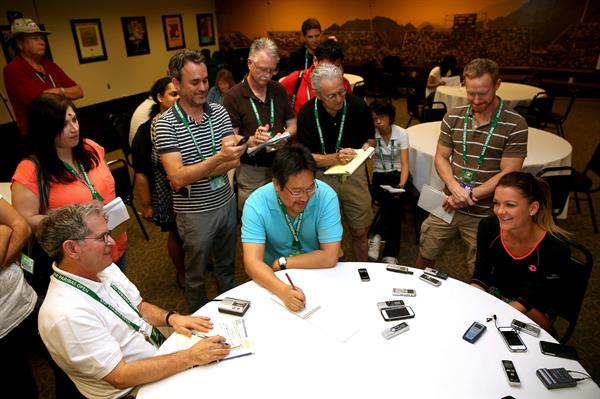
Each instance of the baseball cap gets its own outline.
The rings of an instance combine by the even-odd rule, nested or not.
[[[42,31],[38,26],[32,19],[28,18],[18,18],[13,21],[11,28],[11,33],[8,40],[12,40],[21,34],[28,33],[39,33],[47,35],[52,33],[48,31]]]

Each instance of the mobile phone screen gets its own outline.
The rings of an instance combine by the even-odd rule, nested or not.
[[[501,330],[501,332],[504,338],[510,347],[511,346],[522,346],[524,345],[522,341],[518,335],[514,330]]]
[[[244,144],[249,140],[250,136],[246,136],[242,138],[237,144],[237,146],[243,145]]]
[[[359,269],[358,270],[359,274],[362,281],[369,281],[370,279],[369,275],[366,269],[365,268],[361,268]]]
[[[566,345],[558,344],[545,341],[540,341],[540,346],[542,353],[559,357],[576,360],[578,359],[578,355],[575,347],[570,346]]]

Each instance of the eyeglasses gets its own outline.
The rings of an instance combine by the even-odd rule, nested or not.
[[[104,241],[104,244],[107,245],[109,244],[111,236],[112,230],[109,230],[105,232],[96,237],[85,237],[77,240],[93,240]]]
[[[313,195],[316,191],[318,186],[317,185],[315,181],[309,188],[296,190],[291,190],[285,186],[283,187],[294,197],[300,197],[305,194],[309,196]]]
[[[331,101],[335,100],[338,96],[342,98],[344,98],[347,93],[346,89],[344,88],[339,91],[335,93],[329,94],[324,96],[325,99]]]
[[[273,75],[277,73],[278,73],[278,68],[271,68],[261,67],[257,65],[253,60],[252,63],[252,64],[260,74],[266,74]]]

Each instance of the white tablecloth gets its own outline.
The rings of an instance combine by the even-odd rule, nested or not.
[[[253,355],[190,369],[140,389],[137,399],[193,397],[214,398],[374,398],[499,398],[509,395],[519,398],[599,398],[600,390],[593,381],[584,381],[574,388],[547,391],[534,372],[539,368],[565,367],[570,370],[585,371],[578,362],[544,355],[539,350],[539,339],[556,342],[545,332],[538,338],[522,334],[522,339],[529,349],[522,353],[510,353],[492,323],[486,323],[486,318],[493,314],[497,315],[499,327],[509,325],[514,318],[526,322],[531,321],[511,306],[482,291],[454,279],[448,279],[437,288],[419,280],[420,270],[414,270],[414,276],[385,271],[385,265],[373,263],[340,263],[335,268],[315,270],[288,270],[291,280],[306,293],[308,303],[319,304],[322,308],[305,321],[269,299],[271,294],[251,281],[228,291],[227,296],[249,300],[253,303],[244,317],[248,335],[255,349]],[[381,331],[401,322],[385,322],[376,308],[377,301],[401,299],[415,311],[415,318],[406,320],[410,330],[388,341],[381,336]],[[487,325],[487,330],[475,344],[466,343],[461,337],[474,320]],[[522,382],[520,387],[509,386],[500,363],[503,359],[512,360]],[[358,326],[358,331],[343,344],[331,336],[346,328],[349,323]],[[217,313],[217,302],[210,302],[198,312],[213,319],[234,317]],[[393,287],[415,288],[417,297],[392,297]],[[170,353],[176,350],[175,337],[171,336],[156,354]],[[358,267],[367,267],[371,282],[361,282],[357,271]],[[328,318],[341,320],[327,325]],[[277,275],[285,281],[283,271]]]
[[[502,82],[496,94],[501,97],[506,105],[513,108],[519,105],[528,105],[536,94],[544,91],[543,89],[533,86],[523,84],[507,82]],[[440,101],[445,103],[448,109],[467,104],[468,102],[465,86],[438,86],[434,97],[434,101]]]
[[[356,83],[364,80],[364,78],[358,75],[344,73],[344,75],[343,75],[349,82],[353,89]]]
[[[10,205],[11,201],[11,192],[10,187],[11,183],[9,182],[0,182],[0,194],[2,195],[3,199],[7,201]]]
[[[440,122],[435,122],[423,123],[411,126],[407,130],[410,148],[409,153],[409,165],[415,187],[420,191],[424,183],[440,189],[444,186],[434,166],[434,158],[440,131]],[[529,127],[527,155],[524,161],[523,170],[536,175],[543,167],[563,166],[571,166],[571,159],[572,147],[569,142],[553,133]]]

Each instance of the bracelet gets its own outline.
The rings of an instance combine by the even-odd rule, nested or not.
[[[165,320],[165,324],[170,327],[172,327],[172,326],[169,322],[170,317],[175,314],[177,314],[177,312],[173,310],[170,310],[166,315]]]

